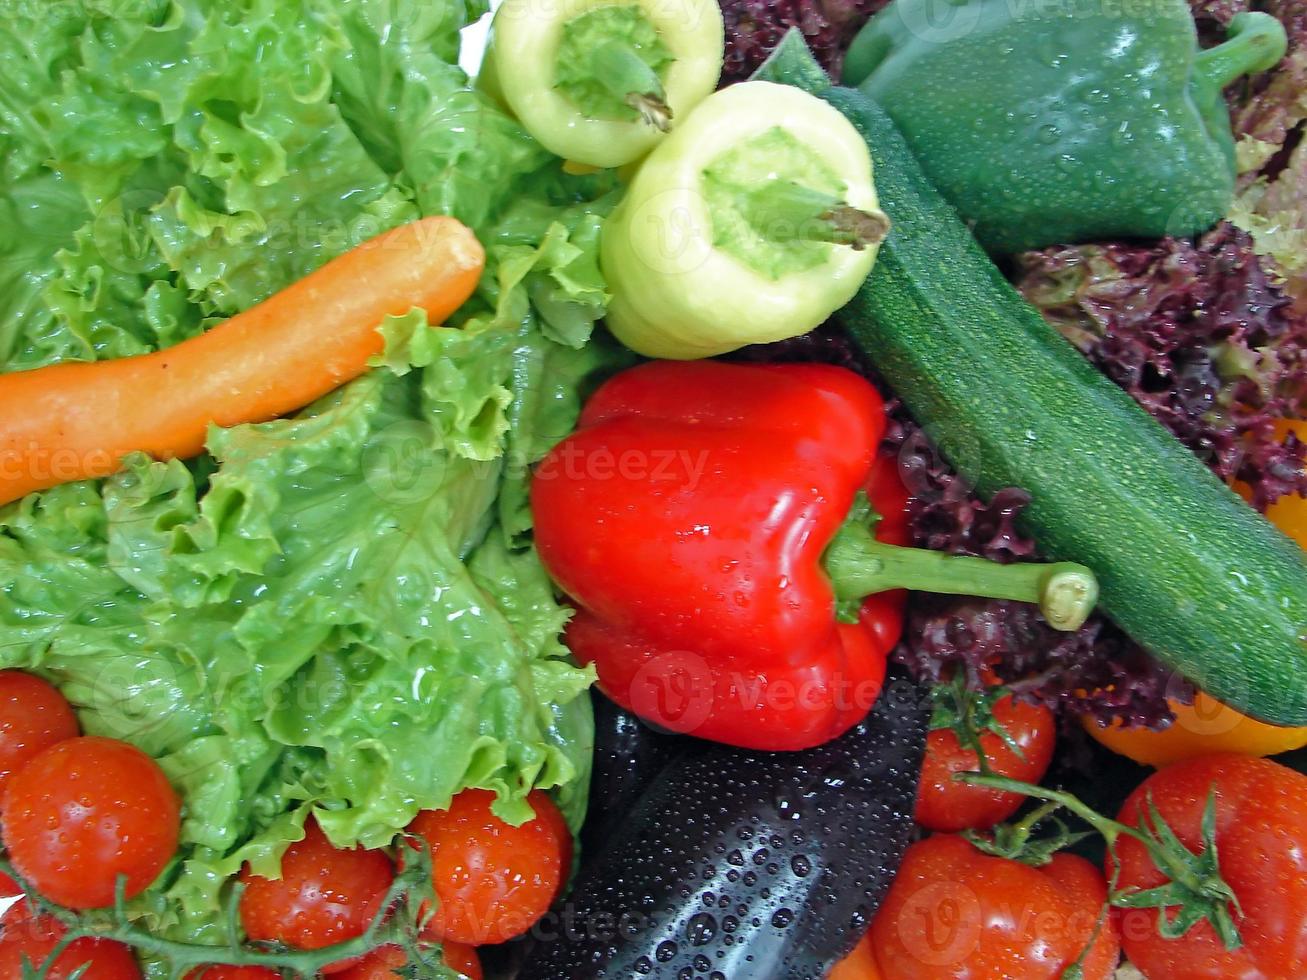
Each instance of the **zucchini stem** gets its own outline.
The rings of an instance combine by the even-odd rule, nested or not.
[[[842,608],[858,602],[870,595],[893,589],[901,589],[1012,600],[1037,604],[1049,624],[1057,630],[1071,632],[1080,628],[1096,605],[1099,590],[1096,578],[1088,568],[1074,563],[1022,563],[1006,565],[984,559],[886,544],[875,539],[873,529],[878,517],[861,496],[850,516],[829,545],[823,561]]]
[[[603,43],[594,49],[591,56],[592,75],[609,93],[639,113],[643,122],[663,132],[669,131],[673,114],[663,84],[657,73],[640,56],[632,45],[622,41],[613,40]]]
[[[858,251],[879,244],[888,234],[890,223],[886,215],[878,209],[867,211],[852,207],[835,195],[815,190],[791,181],[776,179],[742,194],[741,210],[758,233],[773,242],[806,241],[846,245]]]

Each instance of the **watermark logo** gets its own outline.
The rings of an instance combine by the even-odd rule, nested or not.
[[[158,261],[157,255],[147,225],[150,217],[164,199],[163,193],[147,190],[139,190],[125,193],[106,202],[94,216],[90,230],[92,240],[106,264],[116,271],[127,274],[143,273]]]
[[[631,252],[653,272],[662,275],[680,275],[699,268],[708,262],[714,248],[711,224],[702,218],[707,207],[694,191],[673,188],[645,197],[636,203],[630,216],[627,233],[632,237]]]
[[[444,482],[448,457],[439,448],[436,433],[429,423],[415,419],[395,423],[380,433],[378,438],[368,444],[362,452],[362,473],[365,485],[382,501],[391,505],[407,505],[429,498]]]
[[[937,967],[954,966],[966,959],[979,945],[981,931],[982,909],[974,890],[962,884],[951,882],[932,882],[915,891],[907,900],[897,918],[901,940],[922,964]]]
[[[892,9],[908,33],[919,40],[933,44],[944,44],[966,37],[976,30],[981,16],[982,4],[967,0],[923,0],[923,2],[895,4]]]
[[[714,701],[714,676],[705,659],[697,654],[686,651],[671,651],[654,657],[639,669],[632,680],[629,693],[631,709],[640,717],[670,730],[691,733],[699,729],[712,714]]]
[[[565,441],[551,452],[534,470],[534,479],[538,481],[561,479],[571,482],[584,481],[604,482],[616,479],[634,483],[667,484],[691,493],[698,488],[710,461],[710,452],[706,449],[697,451],[669,447],[615,451],[603,445],[592,447],[573,441]]]

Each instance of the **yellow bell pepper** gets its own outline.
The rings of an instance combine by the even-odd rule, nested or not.
[[[482,88],[501,100],[543,146],[571,162],[603,168],[622,166],[646,155],[673,125],[715,89],[723,64],[724,32],[720,9],[713,0],[637,0],[621,4],[606,0],[505,0],[496,13],[482,70]]]
[[[1307,549],[1307,498],[1294,494],[1283,497],[1268,509],[1267,516],[1277,527],[1301,546]],[[1297,421],[1281,422],[1281,433],[1286,436],[1292,431],[1300,440],[1307,440],[1307,422]]]
[[[1269,725],[1248,717],[1200,691],[1191,707],[1171,702],[1176,719],[1170,727],[1158,732],[1143,728],[1126,728],[1116,724],[1103,728],[1087,717],[1083,722],[1090,735],[1106,747],[1143,765],[1161,767],[1192,758],[1221,753],[1233,753],[1254,756],[1268,756],[1307,747],[1307,728],[1285,728]]]
[[[842,114],[818,98],[793,87],[756,81],[733,85],[710,96],[644,161],[605,227],[601,243],[601,263],[613,297],[606,320],[611,332],[632,350],[654,358],[691,359],[712,356],[750,344],[775,341],[810,331],[850,300],[870,271],[889,222],[878,208],[869,153],[863,138]]]

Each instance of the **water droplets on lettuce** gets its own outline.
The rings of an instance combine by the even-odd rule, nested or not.
[[[527,468],[572,427],[585,390],[620,357],[589,333],[608,300],[595,258],[599,224],[613,197],[602,177],[570,177],[511,121],[472,90],[456,66],[457,30],[481,11],[450,0],[115,0],[39,7],[15,0],[0,7],[0,215],[18,232],[0,243],[0,370],[126,356],[176,343],[251,305],[378,231],[429,213],[451,213],[474,227],[491,257],[482,286],[451,327],[429,327],[419,312],[389,320],[377,369],[288,419],[211,432],[208,455],[189,462],[137,459],[109,481],[65,485],[0,511],[0,665],[42,670],[78,705],[86,731],[129,739],[157,757],[186,799],[182,853],[158,886],[133,904],[155,927],[179,937],[216,938],[221,888],[244,862],[271,871],[311,809],[334,841],[382,845],[421,808],[441,805],[468,784],[496,789],[505,819],[525,819],[531,786],[553,787],[573,823],[583,815],[592,735],[585,689],[592,676],[571,663],[557,636],[567,616],[530,546]]]

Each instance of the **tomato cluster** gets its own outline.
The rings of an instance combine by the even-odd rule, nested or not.
[[[42,900],[75,910],[109,908],[120,894],[129,899],[151,886],[177,854],[182,804],[158,764],[129,743],[80,734],[72,708],[53,686],[33,674],[0,670],[0,822],[6,855],[21,880]],[[424,911],[423,936],[448,967],[473,980],[482,980],[476,946],[523,934],[544,914],[557,895],[572,865],[572,835],[558,809],[543,791],[528,795],[535,817],[516,827],[493,814],[494,793],[470,789],[455,797],[447,810],[421,812],[407,830],[429,848],[437,909]],[[263,877],[247,866],[241,873],[240,921],[249,941],[301,950],[317,950],[363,936],[381,914],[395,878],[395,865],[386,851],[336,847],[313,818],[308,819],[303,838],[286,848],[276,877]],[[0,926],[0,979],[22,977],[24,964],[45,969],[50,980],[137,980],[143,975],[130,947],[103,939],[78,938],[51,960],[65,933],[62,925],[24,900],[11,908]],[[383,946],[362,957],[336,962],[321,971],[344,980],[380,980],[404,975],[408,957],[399,946]],[[264,966],[214,965],[191,970],[186,980],[266,980],[282,974]],[[0,874],[0,893],[11,898],[22,893],[14,881]]]
[[[1109,848],[1104,871],[1071,854],[1033,855],[1031,861],[988,853],[962,836],[942,832],[913,844],[867,935],[831,975],[831,980],[926,980],[967,977],[1054,980],[1076,966],[1085,980],[1106,980],[1114,975],[1121,952],[1151,980],[1197,980],[1230,977],[1299,977],[1307,967],[1307,777],[1275,762],[1247,754],[1216,753],[1186,759],[1163,768],[1144,781],[1125,802],[1115,823],[1132,828],[1162,827],[1189,856],[1216,853],[1214,876],[1228,892],[1227,905],[1238,933],[1236,946],[1227,942],[1211,920],[1201,917],[1179,935],[1172,935],[1179,907],[1113,907],[1108,894],[1108,878],[1115,874],[1115,898],[1149,893],[1174,879],[1159,867],[1157,855],[1134,836],[1122,833]],[[931,829],[987,829],[1020,805],[950,779],[947,774],[975,769],[976,755],[961,747],[952,732],[931,733],[918,805],[918,819]],[[1040,770],[1022,780],[1038,781],[1043,774],[1037,753],[1013,753],[1007,742],[991,743],[981,739],[994,771]],[[1027,747],[1044,720],[996,706],[1013,744]]]
[[[6,853],[16,872],[44,898],[74,910],[113,906],[118,888],[129,898],[149,888],[176,852],[180,828],[180,802],[155,761],[125,742],[81,735],[72,708],[53,686],[34,675],[0,670],[0,821]],[[38,968],[52,957],[64,936],[63,926],[47,915],[35,915],[23,901],[6,914],[0,939],[0,977],[21,977],[24,962]],[[58,980],[80,974],[86,980],[132,980],[142,975],[130,948],[107,940],[83,938],[68,944],[49,965],[45,977]],[[6,876],[0,884],[8,897],[20,894],[17,884]]]
[[[1076,856],[1031,854],[1031,862],[984,852],[956,833],[987,831],[1014,814],[1026,800],[1022,795],[971,785],[954,777],[981,769],[979,749],[989,773],[1031,784],[1043,780],[1054,748],[1055,719],[1047,709],[1004,697],[985,703],[984,727],[954,724],[954,716],[929,734],[915,816],[919,825],[937,834],[913,844],[871,927],[851,955],[835,967],[829,980],[925,980],[948,977],[1056,978],[1075,965],[1086,980],[1113,976],[1121,952],[1151,980],[1182,980],[1231,977],[1297,977],[1307,975],[1307,777],[1261,757],[1307,746],[1307,728],[1280,728],[1260,723],[1200,693],[1192,706],[1174,702],[1175,722],[1163,731],[1085,723],[1086,730],[1107,748],[1160,770],[1143,782],[1123,805],[1116,823],[1130,827],[1163,827],[1189,855],[1217,854],[1216,875],[1238,935],[1231,945],[1211,919],[1202,917],[1175,936],[1179,907],[1112,907],[1106,881],[1114,873],[1116,898],[1158,889],[1172,881],[1145,844],[1127,833],[1114,838],[1103,872]],[[1268,514],[1290,536],[1307,547],[1307,501],[1287,497]]]
[[[471,978],[480,975],[474,946],[505,941],[529,930],[549,908],[570,870],[572,834],[549,795],[536,790],[527,797],[536,817],[516,827],[493,815],[494,793],[470,788],[456,796],[447,810],[421,812],[410,825],[407,833],[426,842],[432,860],[433,890],[439,901],[435,911],[423,909],[425,941],[442,946],[445,962]],[[245,887],[240,907],[242,925],[251,940],[280,943],[298,949],[319,949],[362,935],[377,916],[396,872],[384,852],[335,848],[315,822],[306,824],[304,839],[291,845],[283,856],[278,880],[258,876],[247,867],[240,877]],[[363,958],[336,963],[322,970],[346,980],[373,980],[396,975],[406,962],[402,949],[384,946]]]

